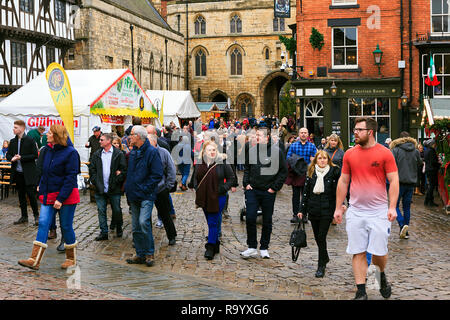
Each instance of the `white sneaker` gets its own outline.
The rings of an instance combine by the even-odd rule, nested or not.
[[[270,258],[268,250],[260,250],[260,252],[261,258],[265,259],[269,259]]]
[[[240,253],[241,257],[245,259],[252,258],[256,258],[258,256],[258,252],[257,249],[251,248],[250,248],[245,251]]]
[[[158,228],[163,228],[163,226],[164,226],[162,221],[159,219],[158,219],[155,226]]]
[[[400,235],[400,239],[404,239],[406,238],[406,234],[408,231],[408,227],[409,229],[408,225],[404,225],[401,230]]]

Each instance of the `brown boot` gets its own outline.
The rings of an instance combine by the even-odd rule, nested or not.
[[[48,239],[56,239],[57,237],[56,229],[52,230],[50,230],[48,235]]]
[[[66,259],[64,263],[61,266],[62,269],[66,269],[73,266],[76,266],[76,250],[77,242],[76,242],[73,244],[69,245],[65,244],[64,246],[66,250],[65,249],[66,255]]]
[[[417,187],[415,190],[415,195],[423,196],[423,194],[421,193],[419,188]]]
[[[18,263],[22,266],[30,268],[34,270],[38,270],[44,253],[46,248],[47,248],[47,244],[42,243],[38,241],[34,241],[33,243],[33,247],[31,255],[31,257],[25,260],[19,260]]]

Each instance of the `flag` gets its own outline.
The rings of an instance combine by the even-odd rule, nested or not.
[[[436,75],[434,62],[431,54],[430,59],[430,65],[427,72],[427,76],[425,80],[425,84],[429,86],[436,86],[440,84],[440,81],[438,80]]]
[[[72,95],[70,86],[68,78],[62,66],[57,63],[53,62],[47,67],[46,74],[46,78],[49,88],[51,96],[53,100],[55,106],[68,132],[72,143],[74,139],[73,106]]]
[[[161,126],[163,126],[163,122],[164,118],[163,111],[164,97],[164,93],[162,99],[160,114],[159,113],[159,117]]]

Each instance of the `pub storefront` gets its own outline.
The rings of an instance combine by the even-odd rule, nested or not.
[[[299,116],[301,125],[308,128],[310,133],[314,133],[316,139],[320,141],[320,138],[335,133],[340,136],[346,149],[354,145],[354,136],[353,131],[356,117],[369,116],[378,121],[378,130],[376,138],[379,143],[384,143],[387,138],[397,139],[401,130],[401,110],[399,110],[399,99],[401,95],[400,84],[400,78],[390,78],[388,79],[326,79],[312,80],[302,79],[291,82],[296,90],[297,112]]]

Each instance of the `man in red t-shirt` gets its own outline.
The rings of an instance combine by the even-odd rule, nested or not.
[[[380,274],[380,292],[384,298],[389,298],[391,294],[391,285],[387,282],[384,270],[387,264],[388,242],[392,222],[397,218],[396,205],[399,192],[399,183],[398,172],[395,160],[391,152],[386,148],[376,142],[375,137],[377,130],[377,122],[371,118],[357,118],[354,130],[356,146],[345,153],[343,160],[342,174],[338,183],[336,198],[336,208],[334,216],[337,223],[341,224],[344,211],[342,207],[351,179],[350,190],[351,197],[346,217],[346,229],[348,236],[347,253],[353,255],[352,265],[357,289],[355,299],[367,299],[365,287],[367,268],[366,252],[373,255],[373,264],[379,268]],[[386,186],[386,177],[390,184],[388,201]]]

